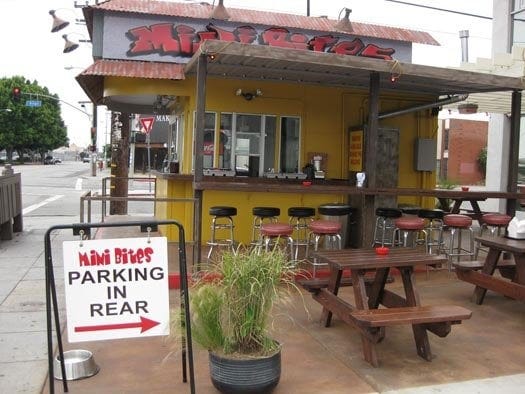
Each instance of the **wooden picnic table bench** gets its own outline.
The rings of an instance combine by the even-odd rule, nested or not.
[[[323,306],[322,321],[326,327],[330,326],[332,315],[336,316],[346,323],[355,327],[361,335],[365,360],[375,367],[379,365],[375,346],[384,338],[385,328],[389,326],[407,324],[411,325],[418,355],[431,362],[432,356],[427,330],[440,337],[446,337],[451,331],[451,326],[471,317],[471,311],[463,307],[452,305],[439,305],[421,306],[414,277],[414,267],[420,265],[429,265],[444,264],[447,260],[442,256],[431,255],[411,248],[394,248],[385,256],[377,256],[373,249],[351,249],[316,252],[315,257],[327,263],[330,269],[330,274],[327,287],[314,290],[312,297]],[[338,293],[343,281],[342,273],[346,270],[351,270],[355,306],[340,297]],[[404,297],[385,288],[391,267],[396,268],[400,273],[405,293]],[[369,272],[375,272],[373,282],[369,278]],[[382,305],[387,308],[378,308]]]
[[[520,301],[525,301],[525,240],[518,240],[497,236],[483,236],[475,238],[479,243],[489,249],[486,258],[483,262],[479,261],[464,261],[454,264],[456,268],[455,272],[458,278],[465,281],[476,285],[471,300],[479,305],[483,303],[487,290],[491,290]],[[500,259],[501,255],[508,253],[512,255],[512,259]],[[497,268],[500,272],[503,278],[493,275]]]
[[[329,283],[329,278],[311,278],[307,279],[301,279],[297,281],[301,286],[311,293],[315,293],[319,291],[319,290],[323,288],[327,288]],[[343,277],[341,280],[340,286],[344,287],[348,286],[352,286],[352,277]],[[366,284],[371,284],[374,280],[374,276],[368,276],[364,279]],[[388,283],[393,283],[394,279],[391,275],[387,280]]]

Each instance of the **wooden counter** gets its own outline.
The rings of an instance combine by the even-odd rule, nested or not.
[[[197,218],[202,228],[201,241],[205,242],[209,235],[207,209],[212,205],[232,205],[238,207],[238,214],[236,218],[236,229],[240,235],[240,241],[248,242],[252,221],[251,208],[258,205],[263,206],[269,205],[281,208],[281,220],[287,221],[286,209],[291,206],[311,206],[316,207],[324,203],[347,203],[356,209],[352,215],[351,241],[349,246],[361,247],[370,245],[375,219],[375,209],[379,206],[397,206],[399,197],[404,196],[431,199],[421,202],[422,206],[434,206],[434,198],[471,201],[478,201],[492,198],[508,200],[511,207],[520,199],[525,199],[525,193],[516,193],[496,191],[467,191],[442,189],[394,188],[358,188],[345,180],[337,179],[313,180],[311,185],[303,186],[303,180],[247,177],[205,176],[201,181],[195,182],[192,174],[155,173],[162,188],[160,194],[166,197],[193,197],[196,190],[202,192],[202,205],[201,216]],[[193,228],[192,212],[188,211],[182,214],[180,208],[167,208],[161,213],[171,217],[184,218],[188,230]],[[480,212],[471,212],[480,216]],[[195,239],[199,238],[195,233]]]

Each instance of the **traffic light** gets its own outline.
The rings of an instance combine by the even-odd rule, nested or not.
[[[15,102],[20,102],[21,96],[21,91],[20,87],[13,87],[12,92],[12,100]]]

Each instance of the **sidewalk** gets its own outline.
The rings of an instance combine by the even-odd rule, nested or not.
[[[469,300],[473,287],[445,271],[435,271],[428,280],[424,272],[416,275],[422,302],[426,304],[445,302],[463,306],[473,311],[473,318],[453,327],[447,338],[430,337],[434,360],[427,362],[417,356],[411,330],[404,326],[388,328],[385,340],[378,346],[380,368],[373,368],[363,361],[360,339],[355,330],[337,319],[329,329],[319,325],[320,308],[307,292],[302,293],[309,315],[303,307],[303,300],[299,297],[276,317],[276,337],[284,345],[282,379],[273,394],[354,393],[521,393],[525,384],[525,354],[522,343],[525,339],[525,309],[523,303],[489,292],[483,305],[472,304]],[[48,224],[40,223],[39,228],[16,234],[12,241],[0,241],[0,393],[49,393],[47,357],[44,272],[44,235]],[[86,349],[92,351],[101,372],[87,379],[68,382],[70,393],[190,393],[189,385],[181,380],[181,353],[173,350],[163,337],[75,343],[71,344],[64,337],[64,349]],[[52,233],[52,249],[62,326],[65,327],[61,243],[74,238],[68,229]],[[206,351],[194,347],[196,393],[217,393],[209,379]],[[107,238],[137,236],[137,229],[119,228],[101,232],[97,236]],[[179,290],[172,290],[170,294],[170,304],[178,304]],[[62,393],[62,381],[55,380],[55,392]],[[392,285],[394,290],[401,290],[402,283],[397,279]],[[345,288],[343,294],[352,299],[352,288]]]

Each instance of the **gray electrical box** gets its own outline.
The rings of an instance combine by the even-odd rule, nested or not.
[[[414,169],[417,171],[436,171],[436,155],[437,145],[436,140],[432,139],[416,139],[414,146]]]

